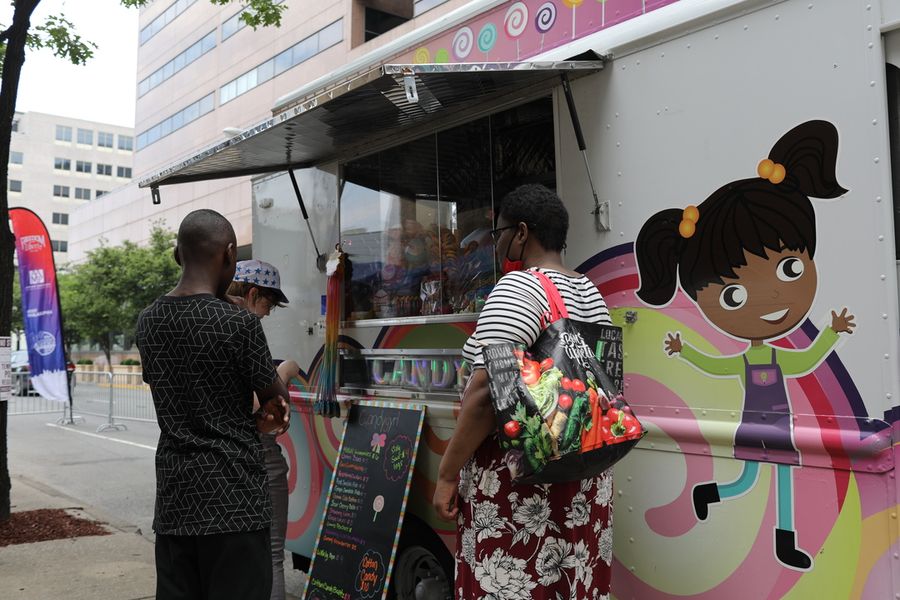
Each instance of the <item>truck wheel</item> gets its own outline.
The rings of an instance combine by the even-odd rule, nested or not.
[[[428,527],[416,520],[407,522],[404,526],[391,579],[388,597],[392,600],[453,600],[454,560],[438,536]]]

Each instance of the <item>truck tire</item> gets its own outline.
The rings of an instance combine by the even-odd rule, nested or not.
[[[401,536],[389,589],[388,598],[392,600],[453,600],[454,560],[439,536],[417,518],[407,515]]]

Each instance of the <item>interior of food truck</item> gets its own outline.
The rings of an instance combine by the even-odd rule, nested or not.
[[[536,182],[555,189],[555,159],[552,97],[545,97],[342,164],[340,208],[341,244],[347,256],[345,310],[344,320],[350,321],[477,313],[498,277],[491,232],[503,196],[518,185]]]

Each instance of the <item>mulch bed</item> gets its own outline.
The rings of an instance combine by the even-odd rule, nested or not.
[[[36,542],[85,536],[94,536],[107,535],[111,534],[102,524],[75,516],[62,509],[38,509],[24,512],[12,513],[9,521],[0,522],[0,547]]]

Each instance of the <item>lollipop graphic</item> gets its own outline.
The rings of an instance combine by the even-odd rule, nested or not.
[[[583,0],[563,0],[563,3],[572,10],[572,39],[575,39],[576,21],[576,11],[577,7],[583,3]]]
[[[429,50],[425,47],[420,47],[415,51],[414,58],[414,62],[417,64],[426,64],[430,62],[431,58]]]
[[[385,501],[384,497],[381,495],[379,495],[374,498],[373,505],[374,514],[373,519],[373,523],[376,519],[378,514],[383,510]]]
[[[474,44],[474,34],[471,28],[467,27],[463,27],[455,34],[451,44],[453,54],[457,59],[462,60],[466,59],[472,51]]]
[[[515,39],[517,52],[516,59],[518,61],[520,57],[519,44],[519,38],[526,29],[528,22],[528,9],[526,4],[520,1],[513,4],[507,11],[504,20],[504,27],[506,35],[511,39]]]
[[[441,64],[450,62],[450,53],[445,49],[439,49],[435,54],[435,63]]]
[[[477,41],[480,52],[481,50],[485,55],[485,60],[489,60],[488,54],[495,44],[498,36],[497,27],[492,23],[486,23],[482,28],[479,33]]]
[[[536,29],[541,35],[540,51],[543,51],[544,39],[545,34],[553,28],[557,17],[557,6],[551,1],[547,1],[539,7],[535,17],[535,25]]]

